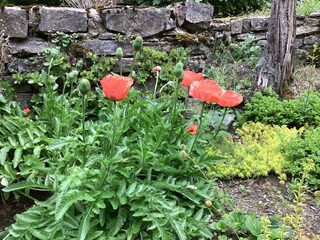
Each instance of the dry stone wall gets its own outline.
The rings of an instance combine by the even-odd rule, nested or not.
[[[13,7],[3,7],[0,11],[0,31],[4,31],[5,36],[9,38],[11,53],[10,61],[6,62],[4,73],[6,79],[10,82],[10,75],[19,72],[30,72],[41,69],[41,56],[45,48],[52,46],[50,40],[53,34],[57,32],[68,34],[76,34],[80,40],[74,43],[73,51],[78,52],[91,51],[99,55],[114,56],[117,48],[122,47],[126,58],[132,57],[133,53],[131,42],[132,36],[143,36],[145,46],[151,46],[164,51],[179,47],[189,47],[191,51],[190,68],[200,71],[204,68],[207,53],[218,38],[227,41],[244,41],[249,35],[253,35],[259,44],[264,45],[266,41],[266,37],[268,26],[268,17],[260,17],[237,19],[223,21],[212,19],[214,7],[206,4],[189,1],[184,3],[178,3],[162,8],[149,7],[145,8],[138,8],[123,6],[98,11],[94,9],[79,9],[63,7],[56,7],[34,6],[29,8]],[[311,49],[314,43],[319,43],[320,23],[320,14],[316,13],[306,17],[297,17],[297,32],[296,47],[303,49]],[[33,61],[34,57],[39,57],[39,61]]]

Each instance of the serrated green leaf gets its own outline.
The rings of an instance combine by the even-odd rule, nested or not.
[[[120,208],[119,211],[117,219],[109,224],[108,230],[106,235],[106,239],[110,239],[110,238],[115,236],[121,229],[127,218],[127,212],[124,208]]]
[[[169,221],[171,225],[175,231],[175,232],[180,240],[185,240],[187,239],[183,226],[183,224],[179,223],[175,220],[173,219],[169,219]]]
[[[57,141],[52,144],[51,144],[46,147],[47,149],[47,150],[51,151],[55,150],[60,149],[72,143],[78,143],[73,139],[64,139],[66,140],[61,140]]]
[[[84,194],[82,193],[78,190],[73,190],[68,192],[63,196],[62,195],[62,200],[58,202],[56,206],[56,210],[55,217],[56,221],[59,221],[64,215],[68,210],[72,204],[76,203],[76,202],[85,200],[90,202],[96,200],[93,198],[88,194]]]
[[[18,146],[18,142],[12,137],[10,136],[7,138],[11,146],[15,148]]]
[[[129,195],[129,197],[133,196],[133,194],[136,188],[137,184],[137,182],[135,182],[129,186],[126,193],[128,197]]]
[[[36,223],[38,220],[38,216],[31,214],[33,215],[26,213],[24,213],[15,215],[16,222],[17,221],[21,221],[27,223]]]
[[[0,154],[0,164],[3,165],[4,165],[7,157],[8,152],[10,151],[11,147],[7,146],[6,146],[2,148],[1,147]]]
[[[36,229],[30,228],[29,230],[32,235],[38,239],[43,240],[47,240],[48,238],[47,234]]]
[[[200,209],[194,216],[194,218],[198,221],[200,221],[201,217],[202,219],[203,213],[203,209]]]
[[[18,166],[18,165],[21,159],[21,155],[22,155],[23,148],[17,148],[14,153],[14,157],[12,161],[14,169],[15,168]]]
[[[36,146],[33,150],[33,155],[37,157],[39,157],[42,149],[42,147],[38,145],[39,146]]]
[[[101,227],[103,227],[105,225],[106,221],[106,213],[107,213],[106,209],[100,209],[99,218],[99,222]]]
[[[10,177],[14,178],[17,174],[17,172],[13,170],[10,164],[9,163],[5,163],[4,166],[5,173],[7,173]]]
[[[33,188],[34,186],[34,188],[38,187],[36,188],[41,188],[46,189],[44,185],[43,184],[39,184],[32,182],[17,182],[19,183],[15,183],[8,186],[2,189],[2,191],[6,192],[10,192],[19,190],[29,188]]]
[[[23,136],[21,132],[20,132],[17,134],[19,142],[21,146],[24,146],[26,141]]]
[[[90,220],[92,216],[92,211],[93,203],[90,208],[87,211],[81,222],[78,234],[78,239],[81,240],[85,240],[90,228]]]

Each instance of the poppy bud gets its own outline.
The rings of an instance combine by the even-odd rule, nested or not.
[[[77,62],[76,67],[76,69],[79,70],[83,67],[83,63],[84,64],[82,59],[81,59]]]
[[[180,79],[178,80],[182,79],[183,75],[183,65],[180,61],[179,63],[177,63],[174,69],[176,76]]]
[[[138,36],[134,41],[133,45],[134,49],[136,52],[140,51],[142,47],[143,41],[142,37]]]
[[[119,59],[117,60],[122,60],[123,56],[123,52],[122,48],[117,48],[116,53],[116,57]]]
[[[90,83],[88,79],[83,78],[83,80],[82,78],[79,82],[79,90],[82,95],[84,95],[88,93],[90,91],[91,87]]]
[[[130,77],[134,79],[136,78],[136,73],[137,72],[133,71],[130,73]]]
[[[78,75],[79,72],[76,70],[72,70],[71,72],[67,73],[67,78],[68,80],[75,79]]]

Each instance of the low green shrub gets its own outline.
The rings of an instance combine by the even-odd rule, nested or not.
[[[209,149],[209,153],[212,155],[222,156],[221,161],[214,162],[210,172],[213,176],[221,178],[228,179],[235,177],[246,178],[252,177],[265,176],[272,172],[274,172],[279,175],[283,174],[286,159],[282,149],[286,147],[290,141],[292,139],[303,130],[290,129],[283,127],[267,125],[260,123],[247,122],[243,125],[241,129],[237,130],[240,140],[234,142],[233,139],[224,139],[216,143]]]
[[[273,93],[266,93],[266,95],[260,92],[256,93],[251,99],[250,102],[245,105],[245,109],[244,116],[248,121],[261,122],[266,124],[285,125],[289,127],[299,127],[308,125],[311,126],[316,126],[320,124],[320,118],[319,114],[320,108],[320,93],[309,90],[304,93],[297,99],[280,101],[277,95]]]
[[[150,77],[152,77],[152,69],[156,66],[160,66],[162,70],[161,71],[160,79],[163,84],[174,79],[174,70],[172,66],[179,62],[186,64],[189,57],[189,49],[179,48],[170,50],[169,52],[162,52],[150,47],[144,47],[141,52],[137,54],[137,59],[139,68],[137,74],[138,83],[144,83],[149,80]]]
[[[297,13],[298,15],[307,16],[311,14],[312,13],[318,12],[320,9],[320,2],[317,0],[305,0],[301,1],[298,1],[297,6]]]
[[[308,177],[305,182],[314,189],[320,190],[320,128],[319,127],[315,128],[308,129],[291,140],[287,147],[283,149],[285,153],[287,160],[285,166],[285,170],[295,178],[299,178],[302,176],[303,172],[304,165],[311,161],[315,164],[315,168],[308,173]]]
[[[224,0],[210,0],[207,2],[214,6],[215,10],[215,15],[218,16],[224,16],[237,15],[250,12],[250,11],[254,11],[265,8],[270,6],[270,0],[240,0],[236,1]]]
[[[256,217],[254,214],[246,215],[240,212],[235,211],[226,215],[220,220],[212,224],[215,231],[215,237],[217,236],[219,240],[228,240],[234,238],[228,238],[234,235],[239,236],[236,238],[240,240],[251,239],[283,239],[292,235],[289,227],[283,225],[279,219],[275,218],[262,217],[260,218]]]

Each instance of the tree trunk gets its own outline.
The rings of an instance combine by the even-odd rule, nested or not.
[[[297,0],[273,0],[267,36],[267,44],[265,48],[264,59],[265,57],[258,79],[258,85],[263,88],[269,87],[279,94],[282,99],[284,95],[284,89],[290,84],[291,76],[293,72],[294,49],[294,45],[296,34],[296,8]]]

